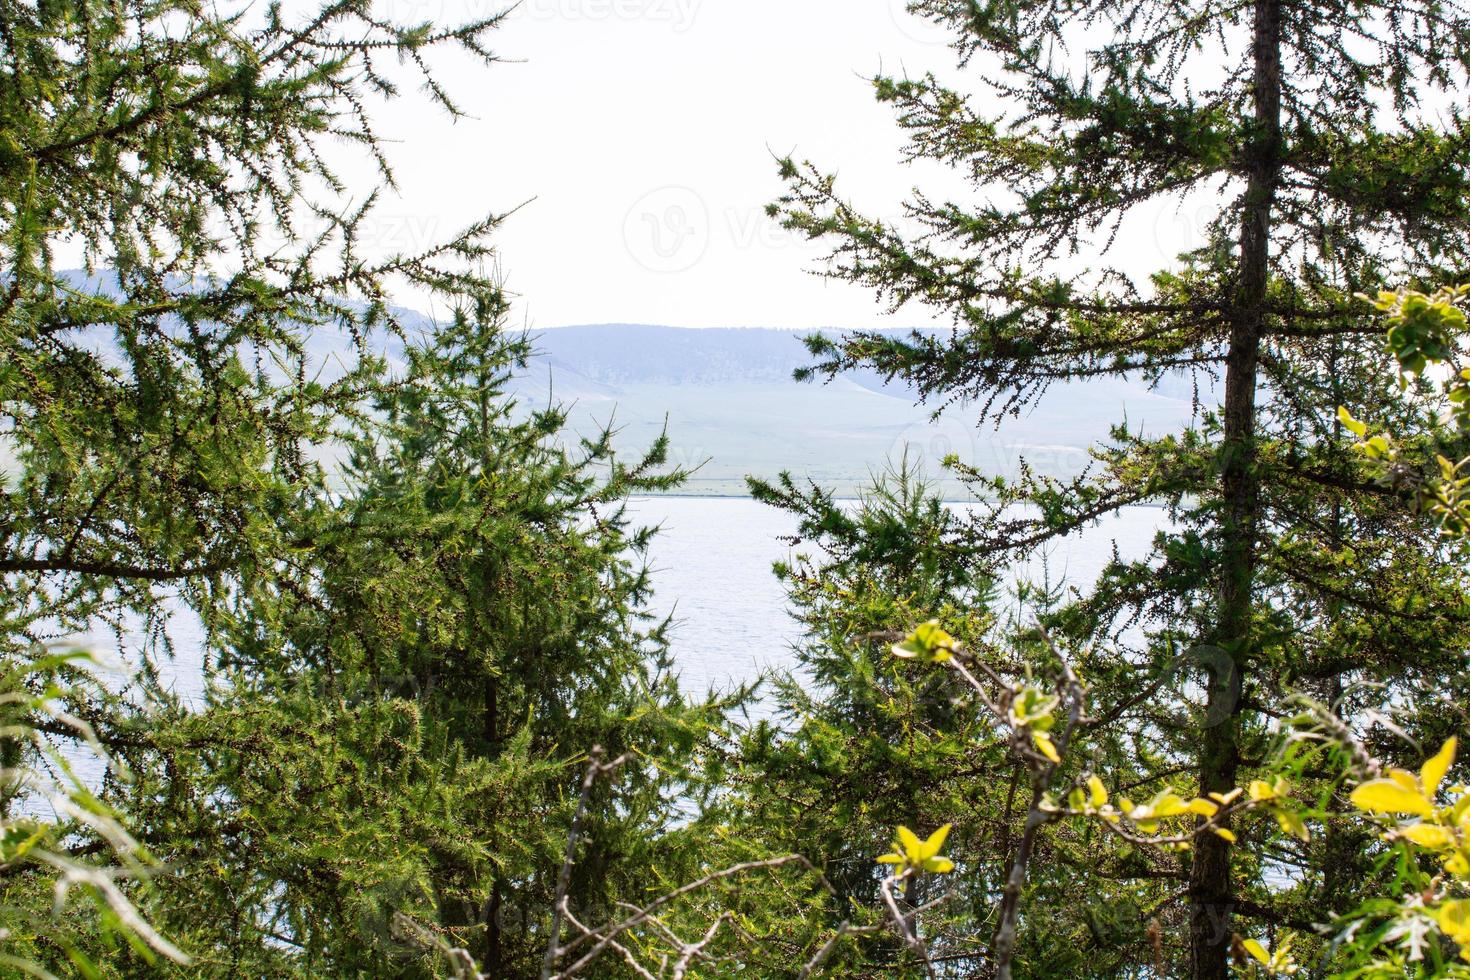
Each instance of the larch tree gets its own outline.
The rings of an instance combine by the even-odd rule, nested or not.
[[[1460,281],[1470,259],[1470,137],[1460,113],[1470,61],[1470,13],[1460,3],[1254,0],[1216,3],[917,0],[909,9],[952,30],[957,78],[877,76],[873,84],[907,136],[906,158],[950,167],[970,190],[950,196],[914,191],[901,224],[866,218],[817,164],[780,161],[788,191],[769,209],[788,226],[832,245],[825,273],[870,287],[895,307],[921,303],[953,319],[951,333],[812,338],[813,377],[866,366],[913,385],[921,397],[990,422],[1026,409],[1056,383],[1111,376],[1152,382],[1192,376],[1200,391],[1198,423],[1186,432],[1141,434],[1122,424],[1082,478],[992,477],[955,462],[984,502],[952,543],[984,568],[1004,565],[1131,503],[1165,502],[1169,520],[1147,561],[1112,563],[1095,589],[1043,614],[1059,638],[1092,650],[1080,666],[1100,701],[1095,737],[1140,785],[1154,785],[1187,764],[1202,795],[1238,786],[1258,760],[1278,694],[1290,684],[1327,696],[1347,718],[1365,704],[1357,681],[1386,682],[1407,696],[1432,691],[1462,670],[1468,607],[1463,574],[1395,489],[1360,478],[1335,412],[1344,405],[1364,420],[1390,421],[1424,411],[1403,396],[1376,337],[1380,325],[1354,294],[1398,286]],[[1354,845],[1327,833],[1285,845],[1204,835],[1180,864],[1139,870],[1183,879],[1187,971],[1201,980],[1226,976],[1233,931],[1255,922],[1298,921],[1351,900]],[[1115,255],[1137,222],[1184,203],[1216,205],[1201,246],[1154,270]],[[1180,725],[1180,692],[1161,682],[1180,666],[1205,667],[1205,711]],[[1293,890],[1268,887],[1261,867],[1271,861],[1295,868]],[[826,505],[815,493],[786,503],[813,516]]]
[[[122,884],[173,945],[122,946],[107,926],[126,904],[71,905],[62,919],[51,916],[52,866],[5,852],[5,954],[51,968],[86,955],[102,975],[136,975],[145,957],[181,949],[199,972],[258,975],[441,974],[449,969],[440,940],[468,945],[499,975],[534,975],[584,756],[594,745],[648,752],[597,798],[571,897],[584,910],[641,888],[652,835],[677,805],[680,763],[701,736],[704,715],[682,717],[658,623],[645,615],[648,584],[622,498],[678,480],[657,446],[631,463],[616,457],[606,432],[579,443],[561,430],[564,414],[515,409],[504,385],[530,348],[503,330],[507,299],[493,270],[493,215],[417,252],[374,257],[369,239],[379,195],[348,184],[349,156],[375,167],[380,192],[395,181],[373,113],[411,84],[451,116],[461,111],[429,67],[445,48],[486,64],[498,14],[461,24],[397,23],[367,0],[332,0],[317,6],[66,1],[0,3],[0,607],[6,682],[38,689],[7,707],[41,736],[4,744],[7,770],[60,765],[85,734],[107,751],[108,764],[78,789],[136,835],[140,855],[105,836],[113,821],[25,824],[25,794],[5,794],[6,840],[43,839],[88,882],[112,879],[111,859],[162,872],[154,888]],[[45,685],[70,669],[64,658],[35,661],[36,644],[111,627],[124,642],[135,683]],[[204,691],[178,697],[164,680],[179,612],[203,624]],[[428,325],[392,304],[405,289],[455,314]],[[57,703],[69,717],[35,717]]]
[[[0,451],[5,475],[0,494],[0,612],[5,657],[23,671],[37,644],[112,627],[134,638],[140,689],[69,684],[69,709],[111,751],[191,739],[189,719],[160,691],[159,672],[173,653],[165,621],[180,604],[210,623],[243,583],[270,579],[301,545],[289,515],[324,492],[324,449],[345,423],[365,416],[381,365],[371,352],[397,326],[385,300],[405,284],[468,301],[498,293],[481,270],[497,218],[488,217],[418,254],[365,256],[377,195],[354,195],[339,175],[343,147],[368,160],[386,186],[393,175],[371,122],[372,105],[420,82],[442,110],[460,111],[428,69],[429,52],[452,46],[487,64],[495,15],[451,26],[393,22],[364,2],[331,2],[308,9],[80,1],[0,4]],[[347,338],[348,367],[322,374],[312,343],[321,332]],[[69,860],[97,862],[95,834],[63,829]],[[178,820],[136,830],[184,848],[200,844]],[[73,954],[54,922],[39,932],[38,960]],[[7,878],[7,894],[21,910],[39,878],[32,870]],[[39,719],[51,741],[76,741],[78,729]],[[221,752],[263,732],[210,733]],[[16,949],[27,943],[29,926],[9,931]],[[47,766],[41,754],[14,763]],[[126,785],[112,769],[107,789]],[[194,798],[178,783],[173,799]]]
[[[337,378],[321,376],[306,347],[316,331],[341,331],[368,354],[370,333],[394,327],[385,297],[405,284],[458,296],[493,295],[493,284],[480,272],[496,218],[486,218],[425,252],[368,259],[361,238],[377,195],[352,196],[337,173],[343,144],[374,161],[385,184],[393,178],[369,114],[371,100],[398,96],[405,61],[443,109],[458,111],[426,67],[429,50],[454,45],[487,62],[494,17],[447,29],[384,21],[362,2],[335,2],[296,16],[275,5],[256,11],[215,11],[193,3],[73,3],[0,6],[0,41],[5,50],[0,98],[0,253],[5,287],[0,309],[4,356],[0,382],[8,469],[0,563],[15,616],[40,607],[46,617],[85,618],[106,598],[144,609],[159,584],[205,589],[219,574],[263,567],[279,545],[271,516],[302,483],[336,421],[364,410],[371,358]]]
[[[343,145],[375,164],[385,185],[393,178],[369,112],[376,100],[398,97],[401,85],[421,82],[443,110],[459,111],[426,66],[429,51],[453,46],[488,64],[493,16],[443,28],[382,18],[365,2],[329,2],[309,9],[81,0],[69,3],[0,3],[0,553],[0,617],[8,676],[28,676],[39,645],[111,626],[134,637],[142,694],[60,678],[73,719],[84,716],[109,750],[134,745],[140,728],[169,729],[156,704],[158,673],[172,653],[164,625],[172,602],[194,610],[207,622],[244,580],[268,579],[297,544],[287,513],[323,491],[322,449],[345,421],[364,416],[375,381],[374,341],[395,329],[385,300],[396,285],[463,297],[494,296],[495,285],[479,271],[496,218],[481,220],[423,252],[369,259],[363,237],[376,195],[353,195],[337,173]],[[319,374],[310,344],[323,331],[348,337],[357,362],[334,376]],[[79,950],[45,915],[38,935],[29,923],[8,931],[15,949],[38,937],[41,962]],[[99,863],[96,834],[68,822],[57,830],[68,860]],[[6,880],[7,902],[45,893],[40,870],[17,867]],[[78,727],[32,718],[53,743],[79,740]],[[40,744],[28,744],[12,767],[55,766]],[[26,812],[15,800],[6,815]]]
[[[664,440],[628,461],[615,456],[606,430],[581,440],[564,431],[562,411],[524,409],[505,389],[530,354],[529,340],[504,332],[499,304],[467,310],[418,334],[402,353],[407,365],[374,397],[374,422],[345,437],[351,453],[338,492],[292,515],[302,547],[280,559],[281,573],[246,583],[217,617],[210,650],[218,685],[197,705],[117,751],[137,777],[107,796],[144,826],[176,828],[151,846],[178,871],[155,904],[198,959],[350,976],[387,967],[410,976],[442,974],[444,950],[425,935],[468,953],[493,977],[536,977],[585,757],[594,746],[628,759],[591,800],[567,897],[578,916],[639,898],[652,881],[655,842],[681,814],[681,800],[725,704],[716,700],[687,712],[669,668],[663,621],[646,611],[650,581],[639,557],[651,534],[631,524],[624,498],[676,484],[683,474],[663,467]]]

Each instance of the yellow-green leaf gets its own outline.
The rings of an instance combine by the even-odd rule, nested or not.
[[[1428,848],[1440,848],[1452,845],[1455,841],[1455,835],[1447,828],[1431,824],[1416,823],[1402,828],[1398,831],[1399,835],[1418,845]]]
[[[1273,799],[1277,794],[1275,788],[1270,784],[1262,780],[1253,780],[1249,785],[1249,795],[1252,800],[1258,802]]]
[[[1292,810],[1283,808],[1276,808],[1274,814],[1279,825],[1284,832],[1289,833],[1304,841],[1310,841],[1311,837],[1310,831],[1306,824],[1299,814]]]
[[[1153,815],[1160,818],[1180,815],[1191,811],[1190,805],[1177,795],[1172,793],[1164,792],[1154,799],[1150,805]]]
[[[945,824],[934,832],[922,846],[919,853],[922,859],[927,859],[936,855],[943,845],[952,827],[952,824]]]
[[[1221,827],[1211,827],[1213,833],[1230,843],[1235,843],[1237,839],[1236,835],[1229,829]]]
[[[1419,778],[1412,773],[1396,768],[1390,768],[1387,773],[1389,779],[1400,786],[1408,790],[1417,791],[1421,789]]]
[[[1408,789],[1392,779],[1376,779],[1360,785],[1351,793],[1350,800],[1355,806],[1367,812],[1391,814],[1430,815],[1433,811],[1433,807],[1420,791]]]
[[[1366,432],[1366,424],[1355,419],[1346,408],[1340,406],[1337,412],[1338,418],[1341,423],[1355,435],[1361,438]]]
[[[1458,784],[1450,788],[1450,792],[1455,795],[1456,799],[1450,810],[1450,821],[1457,824],[1466,832],[1470,832],[1470,790]]]
[[[1049,736],[1040,732],[1032,732],[1033,742],[1040,753],[1054,764],[1059,764],[1061,761],[1060,756]]]
[[[1106,789],[1099,777],[1093,775],[1088,778],[1087,783],[1090,795],[1090,804],[1095,807],[1100,807],[1107,803],[1109,797]]]
[[[929,658],[932,662],[941,663],[951,658],[953,651],[959,648],[960,644],[954,637],[942,628],[938,620],[930,620],[921,624],[900,643],[891,647],[893,655],[903,658],[913,658],[921,655]]]
[[[1189,811],[1208,818],[1213,817],[1219,810],[1219,806],[1212,802],[1204,799],[1196,798],[1188,802],[1187,806]]]
[[[1442,930],[1458,943],[1465,944],[1470,940],[1470,900],[1451,900],[1445,902],[1438,910],[1436,917]]]
[[[1254,958],[1262,964],[1269,964],[1270,958],[1264,947],[1256,939],[1245,939],[1242,944],[1243,948]]]
[[[1426,761],[1421,771],[1421,778],[1424,794],[1429,800],[1433,800],[1444,777],[1454,762],[1458,740],[1453,736],[1446,740],[1438,753]]]

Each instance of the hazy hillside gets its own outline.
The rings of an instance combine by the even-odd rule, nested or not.
[[[1110,426],[1126,419],[1132,429],[1157,432],[1178,429],[1191,421],[1192,385],[1180,379],[1153,391],[1124,381],[1106,380],[1057,387],[1035,410],[998,428],[978,428],[964,406],[952,406],[937,420],[903,387],[887,386],[872,372],[844,376],[832,382],[800,384],[792,380],[792,370],[810,361],[797,331],[752,328],[691,329],[637,324],[597,324],[546,329],[535,334],[536,359],[513,387],[526,405],[554,400],[572,405],[573,427],[581,432],[614,420],[629,451],[645,446],[667,424],[678,463],[699,468],[688,489],[697,493],[743,493],[746,474],[772,476],[784,469],[847,493],[860,489],[874,471],[908,453],[932,478],[942,477],[939,461],[951,452],[992,472],[1011,473],[1023,457],[1041,472],[1060,475],[1077,473],[1086,464],[1086,447],[1106,438]],[[356,356],[345,332],[320,326],[310,333],[305,347],[328,379]],[[74,287],[108,293],[115,289],[110,275],[68,274]],[[401,362],[401,344],[386,340],[381,350],[393,367]],[[429,323],[424,314],[399,310],[410,332]],[[945,491],[958,496],[963,488],[946,481]]]
[[[733,328],[691,330],[671,327],[631,324],[600,324],[541,330],[536,336],[536,347],[553,367],[565,367],[604,383],[704,384],[741,381],[762,382],[787,380],[792,369],[803,362],[804,349],[797,333],[787,331]]]
[[[628,324],[604,324],[548,329],[536,335],[538,359],[517,386],[525,399],[555,399],[574,403],[574,425],[584,427],[615,420],[629,446],[644,446],[667,422],[679,463],[702,466],[690,486],[693,492],[740,493],[746,473],[769,476],[785,469],[849,493],[863,486],[872,471],[908,452],[932,477],[940,477],[939,460],[952,452],[991,471],[1011,473],[1023,456],[1042,472],[1064,475],[1077,472],[1086,462],[1085,447],[1106,438],[1110,426],[1126,419],[1134,430],[1163,431],[1187,425],[1191,417],[1190,386],[1176,383],[1168,396],[1113,379],[1058,387],[1033,411],[998,428],[978,428],[963,406],[952,407],[936,420],[905,388],[884,386],[875,375],[843,377],[826,384],[800,384],[790,379],[793,369],[809,361],[797,333],[772,329],[694,329]],[[962,488],[950,481],[945,491],[956,495]]]

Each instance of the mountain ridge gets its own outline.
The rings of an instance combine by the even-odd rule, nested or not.
[[[947,496],[964,495],[964,488],[944,471],[941,460],[953,454],[987,472],[1014,475],[1023,459],[1040,474],[1074,476],[1088,464],[1088,448],[1108,439],[1112,425],[1126,420],[1132,430],[1153,433],[1182,429],[1195,420],[1194,388],[1186,378],[1151,387],[1123,377],[1059,384],[1026,412],[995,425],[979,425],[973,409],[963,403],[948,405],[937,415],[904,383],[887,382],[871,369],[845,372],[834,379],[798,384],[791,373],[814,362],[801,339],[815,333],[841,335],[839,329],[801,330],[751,326],[692,328],[653,324],[603,323],[528,329],[534,355],[509,389],[526,407],[552,402],[566,404],[573,434],[586,434],[612,422],[627,452],[642,449],[667,429],[673,441],[674,462],[695,470],[687,489],[701,493],[744,493],[746,475],[770,477],[783,470],[848,495],[861,489],[887,464],[905,456]],[[349,332],[329,324],[304,331],[305,349],[314,365],[344,369],[358,357]],[[409,341],[433,327],[432,316],[409,308],[394,307]],[[389,371],[403,368],[403,340],[382,334],[372,348],[387,359]],[[64,274],[75,288],[115,293],[107,272]],[[915,331],[896,326],[877,332],[900,337]]]

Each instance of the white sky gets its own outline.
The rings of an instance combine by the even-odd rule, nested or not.
[[[527,324],[537,328],[591,322],[636,322],[691,326],[867,327],[920,325],[934,322],[917,306],[888,317],[866,290],[810,275],[821,250],[784,232],[761,209],[782,191],[772,154],[791,153],[839,173],[839,189],[878,215],[893,216],[909,185],[931,179],[897,164],[901,137],[888,107],[875,103],[865,78],[880,70],[953,73],[952,53],[937,29],[905,12],[903,0],[527,0],[494,37],[498,54],[518,62],[482,69],[443,56],[435,59],[449,90],[474,118],[453,122],[415,95],[383,109],[378,124],[403,187],[380,205],[377,235],[385,251],[426,245],[479,215],[529,201],[499,235],[503,263]],[[404,20],[456,21],[498,9],[498,0],[383,0],[386,9]],[[1134,236],[1152,266],[1187,242],[1187,218],[1165,213]]]

